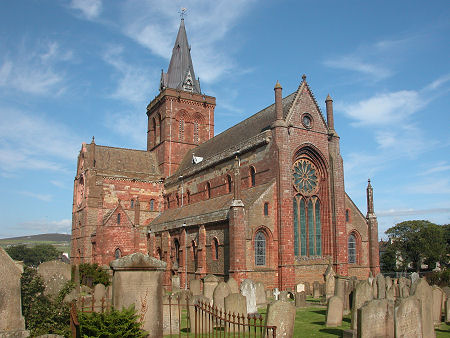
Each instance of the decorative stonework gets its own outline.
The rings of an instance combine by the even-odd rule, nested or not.
[[[318,189],[318,179],[317,170],[313,163],[306,159],[299,159],[294,163],[293,170],[293,176],[294,186],[298,192],[308,196],[314,194]]]

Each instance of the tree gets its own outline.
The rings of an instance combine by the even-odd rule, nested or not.
[[[110,285],[110,277],[108,273],[104,270],[96,263],[92,264],[88,263],[82,263],[79,267],[80,275],[80,279],[81,283],[90,287],[96,284],[100,283],[106,286]]]
[[[396,252],[394,246],[390,243],[386,243],[386,249],[380,259],[381,266],[383,271],[386,272],[391,272],[396,270],[397,268],[397,257]]]
[[[25,245],[21,244],[6,248],[7,253],[9,254],[12,259],[16,260],[23,261],[25,265],[29,266],[33,266],[37,267],[40,263],[48,261],[57,259],[60,255],[58,251],[53,245],[49,244],[39,244],[30,248]]]
[[[438,262],[446,262],[447,245],[445,236],[444,227],[424,220],[414,220],[412,221],[406,221],[399,223],[393,227],[389,228],[386,232],[392,241],[392,246],[400,257],[400,263],[405,271],[411,263],[415,271],[420,271],[421,263],[424,262],[431,268]]]

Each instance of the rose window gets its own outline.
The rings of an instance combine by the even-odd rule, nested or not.
[[[294,185],[297,190],[305,195],[310,195],[317,191],[318,185],[318,175],[316,167],[309,160],[305,159],[298,159],[294,164],[293,172],[293,177]]]

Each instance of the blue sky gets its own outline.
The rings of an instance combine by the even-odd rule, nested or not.
[[[449,115],[450,65],[450,3],[446,1],[259,1],[246,0],[185,1],[16,0],[0,2],[0,238],[49,232],[70,232],[73,182],[76,168],[76,158],[82,142],[89,142],[94,134],[97,144],[142,149],[146,146],[146,106],[158,92],[161,69],[166,70],[179,24],[181,7],[188,8],[185,21],[196,74],[200,77],[202,91],[217,98],[215,121],[216,134],[274,102],[273,87],[278,79],[282,85],[284,96],[295,91],[304,72],[323,112],[327,93],[334,98],[335,127],[341,138],[341,151],[344,161],[346,190],[365,215],[366,211],[365,187],[370,176],[372,182],[381,238],[386,229],[401,221],[409,219],[426,219],[441,224],[450,223],[450,119]]]

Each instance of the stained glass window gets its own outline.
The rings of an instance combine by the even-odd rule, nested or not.
[[[315,204],[315,212],[316,232],[316,255],[321,255],[321,226],[320,207],[320,203],[318,199]]]
[[[307,253],[307,242],[306,221],[306,217],[305,202],[303,198],[302,198],[300,202],[300,224],[301,244],[301,255],[306,257]]]
[[[293,207],[294,227],[294,252],[295,256],[298,256],[299,254],[299,238],[298,219],[298,214],[297,199],[295,196],[293,199]]]
[[[115,259],[117,259],[121,258],[121,251],[118,247],[115,251]]]
[[[293,175],[294,185],[297,190],[302,193],[309,195],[313,193],[317,190],[318,185],[318,181],[317,170],[313,164],[309,160],[303,159],[299,159],[294,164],[294,171]]]
[[[251,184],[252,187],[255,186],[256,182],[256,172],[254,167],[250,167]]]
[[[354,235],[352,234],[351,233],[348,239],[348,263],[356,263],[356,239]]]
[[[311,200],[309,200],[308,205],[308,209],[307,213],[308,217],[308,221],[309,247],[309,255],[311,256],[315,255],[315,234],[313,214],[313,205]]]
[[[150,202],[150,211],[153,211],[154,209],[154,199],[151,199]]]
[[[265,236],[262,231],[258,231],[255,237],[255,265],[259,266],[263,266],[266,265],[266,240]]]
[[[269,203],[265,202],[264,204],[264,208],[263,213],[264,211],[264,216],[268,216],[269,212]]]

